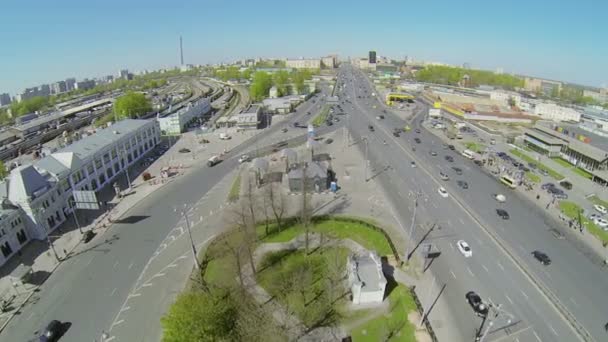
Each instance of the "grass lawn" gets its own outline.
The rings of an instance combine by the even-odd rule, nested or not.
[[[230,251],[230,247],[235,248],[239,245],[243,238],[243,234],[237,230],[233,230],[219,239],[215,239],[208,247],[205,254],[209,261],[204,276],[205,280],[211,285],[223,286],[237,285],[237,275],[236,260],[234,254]]]
[[[361,325],[353,329],[351,332],[354,342],[370,342],[383,341],[384,339],[391,330],[396,331],[388,341],[397,342],[415,342],[416,340],[414,335],[415,327],[407,321],[407,314],[416,309],[416,305],[408,289],[402,285],[397,285],[391,292],[388,298],[390,302],[390,310],[388,314],[380,316]]]
[[[590,179],[590,180],[593,179],[593,175],[585,170],[577,167],[573,169],[573,173],[574,172],[585,178]]]
[[[573,165],[564,159],[557,157],[553,158],[551,158],[553,161],[557,163],[566,168],[572,168],[573,166]]]
[[[323,124],[326,120],[329,113],[330,108],[329,105],[324,105],[323,109],[321,111],[312,121],[313,126],[316,127],[317,127]]]
[[[383,234],[361,224],[348,222],[344,222],[330,219],[313,224],[311,231],[314,232],[325,233],[339,239],[349,238],[360,244],[367,249],[374,250],[380,255],[391,255],[392,251],[388,242]],[[270,228],[270,234],[266,237],[264,231],[265,227],[262,225],[258,226],[258,234],[264,242],[286,242],[305,232],[303,228],[300,224],[283,229],[281,232],[276,232],[276,226],[272,225]]]
[[[239,199],[240,193],[240,189],[241,177],[240,172],[234,180],[229,192],[228,197],[228,201],[231,202],[235,202]]]
[[[485,151],[486,147],[486,145],[473,142],[466,142],[465,144],[466,148],[474,152],[480,153],[479,152]]]
[[[347,299],[343,294],[346,290],[328,280],[333,278],[336,283],[342,283],[343,271],[346,266],[346,259],[350,252],[348,248],[324,248],[307,255],[304,250],[290,251],[282,251],[267,254],[258,269],[257,279],[259,284],[272,296],[281,302],[303,322],[308,327],[319,325],[323,326],[330,322],[338,322],[342,316],[341,309],[346,303]]]
[[[557,180],[561,180],[565,178],[564,176],[543,164],[538,162],[538,161],[526,154],[516,149],[511,149],[509,152],[514,155],[527,162],[536,164],[539,169],[544,170],[549,174],[549,176]]]
[[[525,177],[531,182],[536,183],[540,183],[541,181],[541,177],[531,171],[527,171],[525,174]]]
[[[603,200],[598,197],[594,195],[594,196],[589,197],[588,200],[590,200],[592,203],[604,206],[604,207],[608,208],[608,202]]]
[[[599,227],[581,214],[581,219],[583,224],[589,232],[590,232],[603,242],[608,242],[608,232],[604,231]],[[575,220],[578,220],[578,214],[581,209],[576,203],[568,201],[560,201],[560,208],[566,216]]]

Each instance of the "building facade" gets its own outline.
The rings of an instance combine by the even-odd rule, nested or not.
[[[67,86],[65,81],[59,81],[52,84],[51,85],[51,94],[59,94],[67,91]]]
[[[181,109],[177,112],[167,116],[157,118],[162,135],[177,135],[186,131],[189,125],[211,111],[211,106],[208,99],[204,98],[195,103],[190,105],[186,108]]]
[[[332,69],[337,67],[337,56],[333,55],[330,56],[322,57],[321,60],[323,67]]]
[[[581,113],[572,108],[564,107],[551,103],[538,103],[534,108],[534,114],[540,117],[545,120],[560,121],[570,121],[579,122],[581,117]]]
[[[73,211],[74,204],[73,191],[78,190],[98,191],[109,184],[129,166],[135,163],[160,142],[160,129],[156,120],[133,120],[127,119],[112,125],[44,157],[33,164],[24,165],[13,169],[5,181],[0,184],[0,247],[0,266],[16,253],[31,239],[43,240],[66,220]]]
[[[94,88],[96,84],[94,80],[90,80],[86,79],[85,80],[76,82],[75,87],[75,89],[80,90],[88,90]]]
[[[0,106],[4,106],[9,105],[12,101],[10,95],[7,93],[4,93],[0,94]]]
[[[301,69],[320,69],[321,67],[321,60],[319,59],[289,59],[285,61],[288,68]]]
[[[70,91],[75,90],[76,79],[74,78],[69,78],[65,80],[67,91]]]
[[[550,95],[556,91],[561,93],[562,86],[562,82],[535,78],[525,78],[524,83],[524,88],[529,91],[536,92],[540,92],[546,95]]]
[[[599,102],[603,104],[608,102],[608,89],[603,89],[599,91],[599,92],[587,90],[583,90],[583,96],[586,97],[590,97]]]
[[[376,57],[376,51],[369,51],[369,54],[368,59],[370,64],[375,64],[377,62]]]

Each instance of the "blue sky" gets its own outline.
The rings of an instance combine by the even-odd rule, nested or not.
[[[425,1],[392,0],[384,1],[320,1],[316,0],[292,1],[184,0],[180,1],[126,0],[83,1],[79,0],[3,0],[0,6],[0,92],[9,92],[13,95],[24,88],[69,77],[84,78],[116,73],[119,68],[137,70],[173,66],[179,64],[178,39],[180,33],[184,38],[185,62],[193,64],[204,64],[246,57],[286,57],[317,56],[334,53],[344,56],[364,56],[369,49],[376,49],[379,55],[394,57],[411,56],[418,60],[431,60],[460,65],[467,62],[476,68],[493,69],[501,66],[505,71],[598,86],[608,83],[608,21],[603,17],[608,11],[608,2],[583,0],[566,2],[542,0],[514,0],[505,2],[429,0]]]

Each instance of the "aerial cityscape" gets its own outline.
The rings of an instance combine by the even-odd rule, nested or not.
[[[0,239],[0,341],[122,342],[259,341],[449,342],[608,341],[608,70],[605,23],[606,4],[582,3],[579,14],[559,3],[516,1],[506,9],[476,2],[392,3],[316,2],[303,6],[273,1],[253,3],[195,2],[180,4],[107,1],[104,5],[62,0],[33,8],[18,2],[5,3],[0,30],[11,33],[2,44],[12,52],[0,55]]]

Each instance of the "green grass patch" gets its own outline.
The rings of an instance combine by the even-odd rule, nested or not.
[[[607,208],[608,208],[608,202],[601,199],[597,196],[596,195],[589,197],[588,200],[595,204],[601,205]]]
[[[374,250],[380,255],[391,255],[392,251],[388,242],[383,234],[370,228],[358,223],[344,222],[330,219],[312,224],[311,232],[324,233],[335,238],[341,239],[348,238],[358,243],[367,249]],[[269,230],[270,234],[266,237],[264,225],[258,226],[258,234],[264,242],[286,242],[291,240],[297,236],[304,233],[304,229],[299,223],[277,232],[277,225],[271,225]]]
[[[539,183],[541,182],[541,178],[538,175],[531,171],[527,171],[526,173],[525,171],[525,176],[528,180],[529,181],[535,183]]]
[[[231,285],[237,286],[237,275],[236,258],[232,250],[238,248],[243,240],[243,233],[237,230],[233,230],[228,233],[214,240],[208,247],[205,254],[205,259],[207,263],[204,273],[204,279],[211,285],[222,287],[227,287]],[[241,257],[244,263],[246,258]]]
[[[509,152],[514,155],[527,162],[536,164],[538,169],[543,170],[544,170],[548,173],[550,177],[554,178],[556,180],[561,180],[565,178],[564,176],[554,170],[539,162],[525,153],[516,149],[511,149]]]
[[[591,233],[603,242],[608,242],[608,232],[604,231],[599,227],[583,215],[583,213],[580,213],[580,217],[584,227]],[[565,215],[572,219],[577,220],[579,219],[579,213],[582,208],[575,203],[570,201],[561,201],[559,204],[560,210],[562,210]]]
[[[571,168],[574,166],[563,158],[554,157],[556,158],[551,158],[553,161],[557,163],[566,168]]]
[[[593,175],[587,171],[583,169],[577,167],[573,169],[573,172],[581,176],[590,180],[593,179]]]
[[[468,142],[466,143],[465,144],[466,148],[474,152],[480,153],[479,152],[485,151],[486,147],[486,145],[473,142]]]
[[[323,107],[319,114],[315,117],[312,121],[313,126],[316,127],[321,126],[327,119],[329,113],[330,107],[330,106],[326,104]]]
[[[340,312],[342,307],[346,304],[347,299],[344,295],[345,289],[338,284],[343,284],[343,274],[350,249],[341,248],[322,248],[307,255],[304,250],[286,250],[267,254],[261,264],[257,276],[258,283],[300,319],[306,326],[311,327],[317,325],[326,325],[331,322],[338,322],[342,316]]]
[[[402,285],[397,285],[391,292],[388,298],[390,305],[389,313],[371,320],[351,330],[353,341],[358,342],[374,342],[378,341],[407,342],[416,342],[414,334],[415,328],[407,319],[408,313],[416,309],[416,305],[408,289]],[[386,336],[392,335],[391,339],[386,340]]]
[[[240,193],[241,176],[240,172],[235,178],[231,186],[228,196],[228,201],[231,202],[235,202],[239,199]]]

